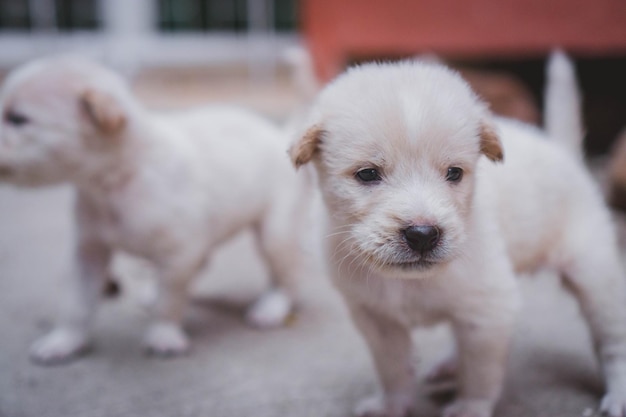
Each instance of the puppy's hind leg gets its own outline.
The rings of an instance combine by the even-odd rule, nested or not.
[[[182,319],[189,300],[188,289],[190,282],[204,264],[206,260],[204,256],[191,256],[187,254],[159,264],[159,283],[154,322],[150,324],[144,338],[144,344],[148,353],[165,357],[176,356],[186,353],[189,349],[189,340],[182,327]]]
[[[426,375],[426,380],[430,383],[438,383],[448,381],[456,377],[458,373],[459,362],[458,353],[458,348],[454,344],[448,353],[447,351],[446,355],[439,359],[435,366],[430,369]]]
[[[259,249],[268,266],[272,286],[260,297],[254,302],[247,312],[246,319],[252,325],[259,328],[270,328],[284,325],[293,308],[297,282],[306,271],[305,258],[298,230],[300,225],[293,221],[294,214],[275,211],[260,222],[255,229]]]
[[[97,305],[101,297],[108,278],[108,269],[111,258],[111,249],[100,241],[82,236],[78,245],[76,255],[76,270],[73,276],[77,281],[72,287],[70,296],[58,324],[51,332],[35,342],[30,351],[32,359],[37,363],[50,364],[64,362],[81,353],[88,347],[91,327]]]
[[[606,393],[601,404],[602,411],[613,417],[626,417],[626,291],[625,278],[619,258],[617,246],[609,223],[608,220],[598,225],[589,225],[586,232],[577,231],[578,240],[570,238],[569,252],[563,260],[562,272],[565,284],[577,298],[583,314],[589,325],[596,353],[599,359],[606,385]]]

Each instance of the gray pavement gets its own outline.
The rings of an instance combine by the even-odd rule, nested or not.
[[[149,277],[125,258],[115,265],[125,284],[123,297],[103,303],[97,322],[95,349],[80,360],[63,366],[41,367],[30,363],[26,352],[30,343],[49,328],[65,290],[73,236],[71,216],[72,192],[66,187],[29,191],[0,186],[0,417],[81,417],[284,416],[348,416],[354,402],[375,388],[375,374],[363,343],[351,325],[341,303],[318,267],[312,269],[310,281],[302,283],[302,306],[295,320],[283,330],[261,331],[248,328],[242,320],[243,307],[265,286],[267,274],[256,253],[250,235],[244,234],[221,250],[193,290],[194,303],[185,323],[194,340],[193,352],[185,358],[163,360],[143,356],[139,342],[148,317],[141,300],[150,284]],[[551,274],[520,278],[526,301],[511,355],[505,393],[496,414],[500,416],[586,416],[600,399],[602,384],[591,352],[590,341],[576,306]],[[445,328],[416,332],[416,359],[422,372],[445,352],[450,342]],[[419,416],[436,416],[445,398],[429,396],[421,383],[417,393]],[[623,237],[626,221],[618,219]]]

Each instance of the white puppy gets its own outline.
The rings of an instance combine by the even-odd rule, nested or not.
[[[295,166],[314,162],[329,215],[329,256],[335,284],[343,294],[354,321],[369,346],[383,389],[383,396],[357,405],[357,414],[371,416],[405,416],[413,407],[415,391],[410,332],[412,326],[450,321],[458,345],[459,397],[442,413],[446,416],[490,416],[500,393],[513,323],[519,306],[514,272],[550,267],[559,271],[578,299],[591,330],[607,386],[602,408],[613,416],[626,416],[626,306],[624,276],[609,214],[594,183],[577,156],[547,139],[543,132],[517,122],[494,118],[457,74],[437,64],[407,62],[396,64],[371,64],[353,68],[324,88],[312,110],[304,133],[290,150]],[[550,109],[551,132],[573,132],[580,116],[566,113],[577,106]],[[561,77],[552,92],[576,89],[573,72],[564,56],[555,56],[551,75]],[[563,142],[579,143],[577,138],[562,138]],[[441,373],[448,370],[450,361],[440,368]]]
[[[0,134],[0,179],[27,187],[70,181],[77,189],[76,218],[78,225],[75,293],[58,327],[33,345],[32,355],[37,361],[49,362],[67,359],[87,347],[92,318],[99,298],[108,278],[108,268],[113,251],[119,249],[152,261],[158,270],[160,290],[154,321],[146,332],[145,345],[154,353],[168,355],[183,353],[188,349],[188,339],[180,326],[189,282],[205,264],[212,250],[222,242],[248,225],[254,228],[262,253],[268,262],[274,286],[248,311],[248,318],[258,326],[280,325],[291,309],[293,285],[302,270],[300,250],[300,225],[306,199],[300,198],[298,182],[285,151],[287,143],[282,132],[261,118],[242,110],[214,107],[169,114],[149,113],[135,100],[126,84],[114,73],[96,64],[76,58],[63,57],[40,60],[18,69],[8,77],[1,94],[2,126]]]

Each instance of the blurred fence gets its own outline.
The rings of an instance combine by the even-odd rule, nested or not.
[[[297,0],[0,0],[0,66],[7,67],[44,54],[64,52],[77,52],[101,58],[122,69],[131,71],[142,66],[181,66],[243,63],[250,66],[251,72],[260,76],[271,74],[282,50],[297,42]]]

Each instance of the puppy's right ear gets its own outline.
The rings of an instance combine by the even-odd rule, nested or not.
[[[86,89],[80,96],[80,104],[90,121],[98,130],[106,135],[114,135],[120,133],[126,124],[126,117],[123,110],[117,101],[110,95],[104,92],[93,89]]]
[[[315,125],[310,127],[298,141],[290,147],[289,152],[290,157],[293,164],[297,168],[311,161],[311,160],[318,151],[323,133],[322,129],[319,125]]]

